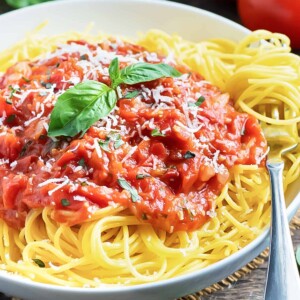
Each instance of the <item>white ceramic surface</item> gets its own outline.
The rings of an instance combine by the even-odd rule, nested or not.
[[[101,31],[112,34],[135,37],[137,32],[143,32],[152,28],[158,28],[170,33],[176,32],[187,39],[198,41],[203,39],[220,37],[238,40],[247,34],[248,30],[241,26],[224,18],[202,10],[187,6],[166,1],[136,0],[70,0],[50,2],[16,11],[0,16],[0,51],[21,39],[26,32],[30,31],[43,21],[48,20],[49,24],[43,31],[47,34],[55,34],[71,30],[83,30],[91,21],[95,24],[94,28],[95,32]],[[120,299],[124,300],[135,299],[149,300],[153,299],[160,300],[173,299],[204,288],[222,279],[240,268],[254,258],[268,245],[268,232],[266,231],[246,247],[227,258],[202,270],[168,280],[131,287],[119,287],[90,289],[61,287],[31,282],[0,271],[0,290],[5,293],[27,299],[37,300],[41,299],[46,300],[60,299],[67,300],[109,300]],[[300,205],[300,196],[299,191],[300,179],[289,188],[287,195],[289,219],[293,216]]]

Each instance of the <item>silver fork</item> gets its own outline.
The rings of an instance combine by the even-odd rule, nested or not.
[[[267,168],[270,175],[270,179],[272,195],[272,210],[271,233],[271,237],[269,259],[264,300],[295,300],[300,299],[300,283],[299,274],[297,266],[287,217],[286,210],[282,179],[284,164],[282,157],[283,154],[296,148],[298,144],[297,125],[280,126],[262,123],[262,127],[270,149],[267,160]],[[282,106],[281,112],[277,105],[265,109],[272,118],[278,119],[284,115]]]

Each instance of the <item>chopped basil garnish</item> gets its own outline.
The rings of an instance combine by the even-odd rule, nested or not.
[[[188,105],[188,107],[197,107],[195,106],[199,107],[205,100],[204,96],[200,96],[197,101],[198,102],[193,103],[189,102]]]
[[[123,145],[124,143],[125,142],[121,139],[121,135],[120,134],[116,134],[113,136],[114,144],[114,148],[117,149]]]
[[[70,206],[70,204],[71,204],[69,200],[65,198],[64,198],[62,199],[61,200],[61,205],[65,207]]]
[[[20,152],[20,157],[23,157],[26,153],[29,147],[33,142],[34,141],[27,141],[22,148]]]
[[[109,152],[110,152],[109,144],[110,142],[110,138],[106,137],[105,141],[101,140],[98,141],[99,145],[104,151]]]
[[[136,179],[142,179],[152,177],[150,175],[146,174],[137,174],[136,177]]]
[[[50,117],[48,136],[68,136],[72,137],[80,133],[84,133],[98,120],[108,115],[116,105],[117,98],[116,87],[121,84],[133,85],[139,83],[146,82],[165,77],[176,77],[181,76],[181,73],[172,67],[166,64],[137,63],[126,67],[120,70],[117,56],[111,63],[109,67],[109,73],[111,81],[111,87],[99,82],[90,80],[80,83],[69,89],[59,96]],[[47,88],[47,83],[41,83],[41,84]]]
[[[15,121],[16,117],[16,115],[14,114],[11,115],[6,118],[6,121],[7,123],[11,123]]]
[[[127,92],[123,97],[126,99],[128,99],[135,98],[139,93],[139,91],[138,90],[134,90],[134,91]]]
[[[25,82],[29,83],[30,81],[31,80],[25,77],[23,75],[22,78]]]
[[[15,88],[11,85],[8,86],[10,87],[8,87],[10,91],[9,99],[11,99],[14,95],[14,93],[22,91],[19,89],[21,88]]]
[[[164,134],[160,131],[158,131],[160,130],[156,128],[151,131],[151,136],[156,137],[160,136],[164,137],[166,135]]]
[[[11,105],[12,103],[12,101],[11,100],[7,98],[5,101],[7,104]]]
[[[120,185],[120,187],[126,190],[130,193],[132,201],[133,202],[137,202],[139,200],[139,196],[137,190],[128,183],[125,179],[121,178],[117,180],[119,185]]]
[[[105,141],[103,140],[99,140],[98,142],[100,146],[104,151],[109,152],[111,150],[109,146],[111,141],[112,143],[113,141],[113,146],[116,150],[117,149],[123,144],[124,144],[123,140],[121,139],[121,135],[117,133],[113,133],[106,137]]]
[[[78,161],[78,165],[82,167],[85,167],[86,165],[84,158],[82,158]]]
[[[45,264],[42,260],[38,259],[32,259],[34,262],[35,263],[41,268],[45,268]]]
[[[41,85],[47,89],[51,89],[52,85],[52,83],[41,81]]]
[[[88,58],[88,57],[85,53],[83,56],[82,54],[79,58],[79,60],[87,60]]]
[[[195,153],[191,152],[192,151],[188,151],[182,156],[186,159],[194,158],[196,156]]]

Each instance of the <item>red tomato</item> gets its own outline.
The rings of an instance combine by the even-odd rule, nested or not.
[[[242,21],[245,26],[252,30],[260,29],[264,29],[285,34],[291,39],[292,48],[300,48],[300,24],[299,20],[300,8],[300,1],[296,0],[238,0],[238,10]]]

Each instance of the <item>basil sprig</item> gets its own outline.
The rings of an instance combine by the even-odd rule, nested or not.
[[[84,133],[98,120],[108,115],[114,108],[118,99],[116,88],[121,84],[133,85],[139,83],[151,81],[164,77],[176,77],[181,76],[181,73],[169,65],[161,63],[159,64],[152,64],[140,62],[126,67],[120,70],[118,58],[114,58],[109,67],[109,74],[111,81],[111,87],[100,82],[90,80],[80,83],[69,89],[59,96],[50,117],[50,121],[48,135],[53,137],[60,136],[68,136],[72,137],[80,133]]]

